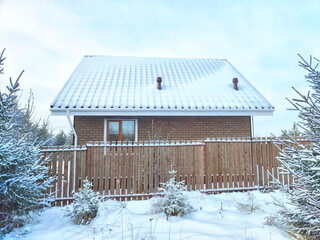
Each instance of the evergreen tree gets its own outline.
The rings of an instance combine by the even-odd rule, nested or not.
[[[73,195],[75,199],[73,203],[69,205],[66,209],[66,214],[64,215],[71,217],[75,224],[87,225],[91,222],[93,218],[97,215],[99,204],[102,201],[99,197],[99,193],[94,192],[92,189],[92,183],[87,179],[86,178],[83,182],[83,188],[80,188],[78,193],[73,192]]]
[[[30,134],[35,140],[37,144],[41,144],[43,146],[53,146],[54,138],[53,132],[50,128],[50,124],[49,119],[43,120],[35,120],[34,113],[34,96],[32,91],[30,89],[30,93],[26,107],[22,108],[18,108],[16,114],[16,119],[20,121],[22,127],[21,128],[21,132]]]
[[[154,213],[159,213],[163,212],[167,215],[167,221],[169,216],[182,216],[194,210],[190,204],[189,204],[187,196],[182,192],[187,190],[183,181],[179,182],[176,181],[174,176],[177,171],[171,170],[173,171],[169,171],[170,175],[169,182],[161,183],[162,187],[159,188],[159,192],[163,193],[163,197],[155,198],[155,199],[152,205]]]
[[[312,143],[310,146],[304,146],[295,141],[290,135],[288,140],[278,140],[280,144],[285,145],[285,149],[282,150],[281,155],[278,159],[283,164],[282,171],[283,174],[292,174],[295,182],[292,187],[282,185],[278,182],[279,186],[287,195],[289,202],[288,204],[281,204],[280,220],[288,226],[288,230],[293,234],[302,234],[307,235],[313,239],[320,239],[320,73],[316,70],[319,61],[310,57],[309,63],[301,57],[299,65],[309,72],[305,77],[310,84],[312,90],[305,95],[294,89],[300,97],[291,101],[295,109],[299,111],[299,117],[302,121],[300,126],[304,128],[306,136]],[[316,66],[311,62],[314,60],[316,61]]]
[[[56,146],[68,146],[72,145],[73,141],[73,134],[71,130],[70,132],[66,134],[62,129],[59,133],[54,136],[53,145]]]
[[[48,202],[48,198],[44,198],[44,192],[50,185],[52,179],[47,177],[48,169],[45,165],[47,160],[40,156],[40,145],[37,144],[31,132],[24,129],[26,125],[21,120],[21,114],[22,110],[18,108],[18,104],[19,80],[23,72],[22,71],[15,82],[10,77],[10,83],[5,92],[0,91],[0,184],[0,236],[8,232],[16,226],[15,221],[17,216],[28,215],[31,211],[40,209],[45,206],[49,206]],[[3,73],[2,65],[4,60],[3,51],[0,56],[0,73]]]
[[[282,133],[281,137],[286,137],[288,135],[295,138],[300,137],[304,137],[304,133],[299,129],[299,125],[298,124],[294,122],[292,127],[291,129],[282,131]]]

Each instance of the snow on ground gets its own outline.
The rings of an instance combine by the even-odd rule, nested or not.
[[[276,207],[273,203],[275,198],[282,199],[285,197],[279,192],[264,193],[257,191],[244,193],[224,193],[217,195],[207,195],[196,192],[187,192],[191,203],[196,211],[182,217],[170,217],[167,222],[165,214],[151,214],[151,207],[152,199],[148,200],[121,202],[111,200],[101,203],[97,217],[87,226],[79,225],[75,225],[68,217],[64,217],[64,207],[55,207],[48,209],[37,216],[28,224],[23,227],[7,235],[4,239],[7,240],[15,239],[32,240],[93,240],[112,239],[156,239],[160,240],[164,239],[179,240],[186,239],[190,240],[223,239],[232,239],[236,240],[243,239],[275,240],[290,239],[289,235],[283,230],[275,226],[265,225],[266,217],[276,215]]]

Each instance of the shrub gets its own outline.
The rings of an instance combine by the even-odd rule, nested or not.
[[[156,198],[152,204],[152,208],[154,213],[159,213],[163,212],[167,215],[167,221],[169,216],[182,216],[189,213],[194,210],[189,203],[187,197],[183,192],[187,189],[184,185],[184,181],[178,182],[175,180],[174,175],[177,172],[173,170],[169,172],[171,176],[168,182],[161,183],[162,187],[159,188],[159,192],[163,193],[163,197]]]
[[[73,192],[75,198],[74,202],[67,207],[65,215],[71,217],[71,218],[75,224],[78,224],[85,225],[89,224],[92,220],[97,214],[98,208],[98,206],[101,201],[100,197],[99,199],[99,194],[94,192],[91,188],[92,188],[92,183],[87,179],[86,179],[82,182],[84,183],[83,188],[80,188],[78,193]]]
[[[250,214],[256,211],[261,211],[261,210],[260,206],[256,203],[254,201],[254,196],[249,192],[247,192],[247,198],[245,204],[244,202],[240,202],[236,201],[237,208],[243,213],[248,214]]]

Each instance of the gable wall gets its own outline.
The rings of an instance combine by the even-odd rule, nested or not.
[[[85,144],[90,141],[104,141],[104,118],[113,119],[111,118],[120,119],[138,119],[138,140],[149,140],[153,135],[153,138],[163,140],[180,140],[205,139],[208,137],[251,137],[251,123],[250,116],[214,116],[204,117],[200,116],[184,117],[186,116],[178,117],[165,117],[153,116],[131,117],[119,117],[97,116],[92,117],[86,116],[76,116],[74,119],[74,126],[78,136],[78,144]]]

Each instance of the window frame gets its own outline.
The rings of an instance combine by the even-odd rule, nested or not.
[[[109,141],[108,139],[109,133],[109,122],[119,122],[119,136],[120,140],[118,141],[122,141],[122,121],[134,121],[134,141],[138,141],[138,120],[136,119],[117,118],[116,118],[108,118],[104,119],[104,141],[105,143]]]

